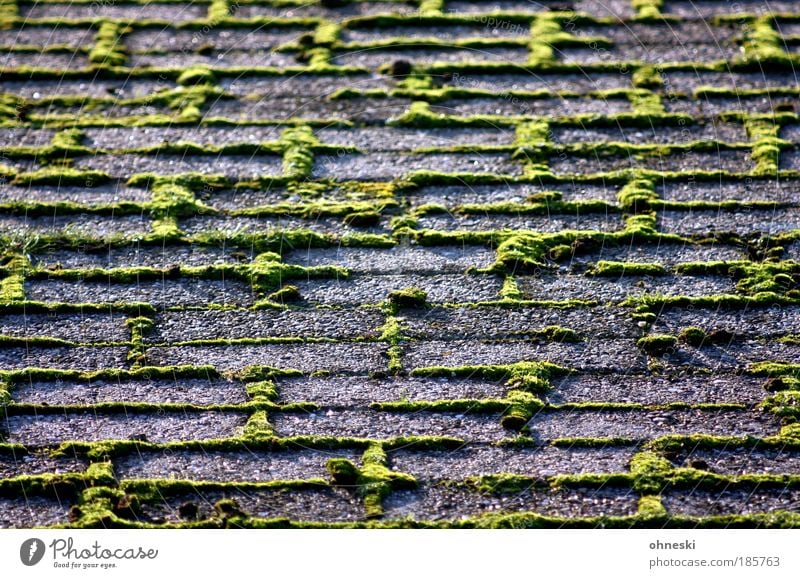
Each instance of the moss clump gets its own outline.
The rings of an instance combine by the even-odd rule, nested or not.
[[[345,225],[356,228],[366,228],[375,227],[380,224],[381,214],[376,211],[361,211],[359,212],[349,213],[344,217],[343,222]]]
[[[649,65],[645,65],[643,66],[639,66],[634,72],[632,77],[633,85],[637,88],[652,90],[662,89],[663,85],[663,79],[657,67]]]
[[[659,495],[644,495],[639,500],[637,514],[640,518],[651,520],[665,518],[668,514]]]
[[[780,417],[787,418],[794,420],[800,418],[800,391],[794,390],[780,391],[768,397],[761,403],[760,407]]]
[[[410,287],[399,290],[393,291],[389,294],[388,299],[389,304],[394,310],[409,309],[419,309],[427,307],[427,294],[424,290],[414,287]]]
[[[559,326],[549,326],[538,332],[540,336],[550,342],[563,343],[577,343],[582,341],[581,337],[577,332],[572,329]]]
[[[260,410],[252,414],[245,425],[244,432],[244,437],[257,440],[265,439],[269,440],[275,437],[275,433],[272,424],[270,424],[266,410]]]
[[[602,261],[598,261],[586,274],[593,276],[613,277],[632,276],[664,276],[669,272],[661,265],[657,263],[637,263]]]
[[[303,298],[298,287],[294,285],[285,285],[280,289],[268,295],[267,300],[279,303],[294,303],[302,301]]]
[[[620,190],[617,196],[619,202],[623,210],[628,212],[637,213],[651,210],[651,204],[659,198],[655,188],[655,184],[653,179],[639,177],[631,180]]]
[[[694,347],[700,347],[705,343],[708,337],[706,333],[703,329],[696,327],[687,327],[682,330],[678,336],[678,340],[683,343],[685,343]]]
[[[507,396],[510,406],[501,418],[501,424],[506,428],[518,431],[523,429],[535,414],[544,408],[544,403],[533,394],[527,391],[519,390],[511,390]]]
[[[123,25],[113,22],[103,22],[100,26],[94,40],[95,44],[88,56],[89,62],[94,65],[103,66],[120,66],[124,65],[126,58],[124,47],[121,42],[121,36],[124,31]]]
[[[663,457],[653,452],[645,451],[637,454],[631,459],[630,468],[631,473],[634,477],[633,488],[643,494],[658,494],[665,486],[667,479],[674,469],[671,463]]]
[[[347,459],[339,458],[330,459],[327,463],[327,468],[332,477],[335,484],[351,488],[364,499],[366,517],[370,519],[378,518],[383,515],[383,501],[393,490],[410,489],[416,488],[417,482],[413,477],[407,474],[393,471],[388,468],[388,459],[384,450],[380,444],[372,444],[367,448],[362,457],[363,465],[360,469]]]
[[[206,67],[199,66],[195,66],[186,69],[179,75],[176,81],[180,86],[215,85],[217,80],[213,72]]]
[[[496,267],[501,268],[510,273],[523,273],[536,271],[545,265],[545,258],[548,248],[541,235],[533,233],[519,233],[511,236],[499,244],[496,251],[497,255]]]
[[[140,316],[135,318],[128,319],[127,324],[131,332],[131,347],[128,356],[128,360],[133,362],[138,366],[146,361],[146,350],[144,342],[144,336],[152,330],[154,326],[153,320],[147,317]]]
[[[284,177],[291,180],[302,180],[310,177],[313,171],[314,157],[314,148],[320,144],[310,126],[299,126],[286,129],[281,135],[280,142],[284,149],[283,156]]]
[[[640,338],[637,342],[637,347],[644,352],[649,355],[660,357],[674,350],[679,340],[675,336],[664,334],[654,334]]]
[[[790,63],[791,59],[784,49],[784,42],[780,35],[773,26],[774,18],[768,14],[752,20],[745,28],[745,37],[743,45],[745,62],[757,63],[762,65],[771,63],[784,64]]]

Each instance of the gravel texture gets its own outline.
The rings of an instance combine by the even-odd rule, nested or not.
[[[674,233],[678,231],[685,235],[707,236],[716,233],[724,233],[731,232],[744,235],[756,233],[774,235],[793,230],[800,227],[800,211],[795,208],[777,208],[773,210],[743,208],[737,211],[702,211],[698,210],[676,211],[664,211],[659,214],[659,230],[666,233]]]
[[[133,413],[114,415],[75,413],[33,416],[23,415],[6,417],[5,424],[9,432],[8,441],[33,446],[54,445],[68,440],[83,441],[142,439],[156,443],[230,437],[240,434],[246,421],[246,415],[237,413],[209,411],[205,412],[182,412],[155,414]]]
[[[589,230],[610,232],[621,229],[623,224],[618,214],[587,213],[582,215],[566,214],[534,215],[502,215],[490,214],[461,215],[457,214],[437,214],[418,218],[418,228],[423,229],[431,229],[445,231],[486,231],[504,228],[508,229],[525,230],[540,232],[555,232],[563,230]]]
[[[610,374],[606,375],[580,374],[553,378],[553,389],[545,395],[550,403],[582,403],[591,401],[617,403],[665,404],[676,402],[694,404],[711,403],[745,403],[754,405],[760,402],[767,394],[763,388],[764,379],[733,374],[693,375],[676,374],[664,375]]]
[[[697,410],[629,411],[594,411],[566,410],[551,412],[543,412],[533,417],[528,424],[535,439],[548,440],[573,437],[608,438],[620,437],[642,441],[651,440],[666,435],[689,435],[694,434],[722,435],[735,430],[741,435],[750,435],[760,437],[777,434],[780,427],[779,420],[773,416],[757,412]]]
[[[284,369],[295,369],[305,372],[323,370],[348,373],[367,373],[371,371],[382,371],[386,370],[385,344],[313,343],[303,344],[233,345],[229,346],[169,346],[148,348],[147,355],[148,362],[154,365],[196,365],[211,364],[221,370],[236,370],[252,365],[267,365]]]
[[[481,493],[462,488],[433,485],[423,487],[414,491],[403,490],[392,494],[384,505],[388,518],[428,518],[428,512],[436,512],[432,519],[456,520],[485,515],[524,512],[533,512],[546,516],[572,518],[633,515],[637,508],[637,496],[629,490],[601,489],[580,489],[567,492],[562,491],[531,489],[519,493],[495,495]]]
[[[442,436],[462,439],[468,442],[496,442],[511,436],[510,432],[501,427],[499,415],[474,414],[468,413],[429,412],[401,413],[364,410],[345,410],[323,409],[312,413],[287,413],[275,414],[270,418],[277,434],[287,436],[308,435],[335,436],[376,439],[386,439],[409,436]]]
[[[44,202],[70,202],[90,207],[115,204],[122,202],[134,202],[145,203],[151,200],[151,196],[146,189],[130,187],[122,184],[108,186],[88,187],[65,186],[47,187],[0,186],[0,202],[29,202],[33,201]],[[58,211],[54,209],[54,214],[58,215]]]
[[[65,347],[45,348],[33,346],[26,347],[13,347],[0,349],[0,369],[5,370],[23,369],[29,367],[64,369],[92,370],[109,368],[114,369],[121,369],[126,367],[126,357],[129,350],[125,347]]]
[[[502,381],[495,383],[480,380],[464,379],[399,377],[383,378],[374,378],[357,376],[347,377],[325,377],[295,378],[280,381],[278,388],[280,401],[287,403],[307,401],[326,407],[343,408],[367,407],[373,402],[392,401],[432,401],[452,399],[470,399],[501,398],[505,396],[507,390]]]
[[[581,114],[615,114],[630,111],[630,102],[622,99],[584,98],[565,97],[548,99],[526,99],[507,95],[503,98],[450,99],[431,107],[434,112],[454,116],[493,115],[517,117],[523,117],[543,115],[566,116]]]
[[[452,173],[485,173],[518,176],[522,174],[522,166],[520,162],[511,160],[509,153],[481,153],[459,154],[435,153],[423,155],[400,155],[392,153],[351,154],[324,156],[316,161],[313,173],[314,177],[338,180],[365,180],[374,181],[391,180],[407,176],[416,171],[430,171]]]
[[[671,491],[662,495],[662,502],[669,513],[676,515],[699,516],[713,516],[755,514],[770,514],[779,511],[785,511],[796,512],[800,506],[800,496],[796,490],[787,489],[774,492],[740,490],[713,492],[698,490],[693,490],[688,493],[680,493],[676,491]]]
[[[122,380],[114,381],[100,380],[76,382],[68,380],[46,381],[33,381],[16,385],[12,388],[12,398],[15,402],[46,405],[88,405],[111,402],[192,404],[200,406],[218,404],[239,404],[247,402],[248,398],[244,385],[234,380],[214,379],[194,379],[176,378],[172,380]]]
[[[544,308],[511,309],[486,307],[469,308],[438,308],[422,311],[414,311],[404,316],[410,338],[425,340],[432,339],[442,340],[471,338],[476,339],[495,339],[513,337],[535,336],[547,327],[556,326],[572,329],[582,338],[635,336],[641,332],[623,309],[605,307],[563,310]]]
[[[514,130],[502,128],[474,129],[414,129],[387,127],[367,127],[352,129],[328,128],[324,127],[314,132],[321,143],[345,147],[355,147],[363,151],[406,151],[439,147],[443,148],[472,145],[496,145],[500,146],[513,144],[515,137]]]
[[[618,186],[610,185],[579,183],[554,184],[545,186],[527,183],[510,183],[486,185],[423,186],[409,191],[405,197],[413,207],[431,204],[443,205],[450,209],[472,204],[487,204],[507,202],[524,203],[530,197],[534,198],[543,193],[555,192],[560,193],[564,201],[602,200],[615,205],[617,201]]]
[[[296,41],[299,36],[314,29],[309,28],[295,27],[279,27],[260,26],[251,30],[245,29],[220,29],[200,30],[142,29],[136,30],[125,36],[125,46],[132,51],[147,51],[190,52],[210,47],[223,51],[236,50],[268,50],[284,44]]]
[[[67,523],[69,509],[71,504],[65,501],[60,501],[31,496],[26,498],[10,498],[0,497],[0,528],[28,528]]]
[[[180,142],[191,143],[203,146],[213,145],[220,146],[246,143],[253,144],[278,140],[282,129],[277,126],[257,126],[242,126],[233,131],[228,127],[206,126],[200,127],[107,127],[86,129],[84,142],[88,146],[100,149],[117,149],[122,150]]]
[[[147,340],[154,342],[176,342],[206,339],[224,339],[284,337],[334,338],[339,339],[374,338],[378,336],[380,327],[384,322],[384,316],[378,312],[355,309],[282,310],[270,310],[233,312],[225,311],[203,311],[167,312],[156,318],[155,329]]]
[[[796,474],[800,465],[800,454],[789,449],[767,450],[759,450],[745,447],[741,448],[731,447],[731,448],[711,450],[702,450],[698,449],[680,454],[675,461],[679,465],[687,465],[693,461],[704,461],[711,472],[722,474],[738,475],[751,474]]]
[[[557,128],[553,131],[552,140],[560,144],[606,142],[626,142],[634,144],[684,144],[696,141],[715,140],[727,142],[747,142],[748,140],[744,127],[740,124],[710,122],[697,125],[692,125],[681,127],[652,127],[642,128],[634,127],[592,128],[587,127],[571,128]]]
[[[740,248],[719,243],[703,244],[693,244],[688,243],[661,243],[637,245],[627,244],[618,246],[610,245],[602,245],[597,249],[583,253],[574,254],[567,260],[561,263],[564,268],[584,270],[589,266],[600,261],[608,261],[642,263],[658,263],[669,270],[682,263],[725,261],[737,261],[747,259],[744,251]]]
[[[666,183],[658,189],[659,195],[667,201],[685,202],[694,201],[722,202],[727,201],[771,201],[783,203],[793,202],[799,192],[797,183],[789,180],[760,180],[748,179],[732,181],[700,182],[693,179]]]
[[[763,70],[751,64],[770,49],[771,27],[788,61],[799,53],[798,5],[790,0],[663,0],[661,21],[632,0],[444,0],[441,18],[429,18],[419,0],[230,3],[229,18],[217,19],[218,4],[157,1],[149,2],[22,2],[0,36],[0,392],[0,476],[87,475],[88,457],[110,455],[117,480],[150,480],[146,492],[130,487],[143,509],[126,515],[130,524],[184,525],[193,506],[200,520],[225,525],[214,503],[230,498],[247,517],[318,523],[365,522],[374,507],[359,487],[335,486],[326,463],[344,457],[361,469],[369,441],[386,442],[387,468],[417,477],[419,487],[385,492],[383,520],[453,521],[527,511],[566,519],[633,515],[632,525],[663,525],[639,514],[641,481],[630,463],[663,436],[719,435],[696,449],[691,439],[675,440],[679,451],[662,452],[671,463],[729,477],[747,473],[777,476],[752,490],[726,478],[697,488],[671,484],[661,495],[669,515],[693,517],[799,511],[792,478],[800,469],[787,418],[761,407],[781,383],[752,373],[756,362],[798,364],[800,320],[795,261],[800,262],[800,128],[795,75],[773,54]],[[520,433],[485,401],[509,399],[516,384],[470,368],[546,361],[572,370],[536,393],[544,405]],[[88,523],[93,512],[54,498],[49,478],[39,478],[21,495],[7,483],[0,502],[0,527]],[[647,354],[638,339],[695,326],[708,332],[708,344],[685,343]],[[772,274],[781,285],[780,306],[739,305],[749,287]],[[530,476],[531,485],[509,493],[478,491],[475,477],[502,474]],[[599,261],[663,265],[663,275],[597,274]],[[769,149],[753,146],[777,122],[779,173],[769,171]],[[652,182],[651,206],[625,198],[632,178]],[[267,252],[293,268],[270,286],[264,277]],[[97,62],[106,47],[97,34],[99,25],[120,35],[110,62]],[[531,37],[531,26],[553,16],[563,32],[548,38]],[[425,292],[419,303],[391,294],[406,288]],[[456,437],[456,445],[414,440],[413,436]],[[541,483],[560,475],[587,475],[565,485]],[[153,321],[141,334],[128,325],[139,315]],[[51,452],[68,440],[81,442],[67,456]],[[176,233],[162,239],[166,217],[175,218]],[[729,275],[719,261],[747,263]],[[688,275],[679,265],[714,263]],[[436,368],[437,378],[413,375],[420,368]],[[543,261],[540,266],[513,267],[529,257]],[[212,482],[196,489],[169,480]],[[108,444],[115,439],[165,445]],[[98,479],[100,494],[118,487]]]
[[[327,478],[326,462],[333,458],[346,458],[359,465],[360,453],[349,450],[325,450],[304,449],[293,451],[264,452],[256,450],[236,451],[197,451],[143,452],[116,459],[113,466],[119,479],[183,479],[199,481],[228,481],[232,478],[248,482],[262,482],[276,480]]]
[[[301,92],[291,95],[262,95],[258,92],[252,100],[219,100],[212,103],[205,109],[206,118],[221,118],[233,120],[262,120],[285,121],[292,118],[298,118],[306,120],[333,121],[349,121],[359,123],[382,124],[385,119],[402,114],[410,103],[407,99],[390,97],[384,98],[357,98],[334,100],[329,100],[323,95]]]
[[[252,289],[246,283],[236,280],[227,280],[223,281],[202,279],[182,278],[157,281],[141,281],[137,284],[129,284],[88,281],[74,282],[59,280],[32,281],[26,284],[26,294],[29,299],[36,301],[78,303],[146,302],[158,307],[218,304],[223,305],[250,305],[254,300]]]
[[[347,305],[376,304],[386,299],[391,292],[410,287],[416,287],[426,292],[428,303],[466,303],[498,299],[498,291],[502,288],[502,282],[498,277],[487,275],[425,275],[409,274],[391,275],[353,276],[347,279],[301,281],[292,283],[297,286],[301,294],[309,303],[325,305]]]
[[[143,505],[140,519],[154,523],[177,523],[186,521],[187,517],[181,516],[182,506],[186,509],[186,504],[194,504],[198,511],[194,519],[206,519],[214,517],[214,504],[221,500],[233,500],[240,511],[255,518],[271,519],[276,518],[288,518],[294,520],[324,522],[342,522],[364,520],[363,505],[355,494],[344,489],[321,487],[317,489],[285,490],[237,490],[225,492],[215,492],[199,491],[195,493],[176,496],[167,496]]]
[[[400,59],[423,65],[444,63],[479,62],[495,62],[509,64],[524,64],[528,57],[528,50],[524,47],[515,47],[467,48],[443,47],[433,46],[422,48],[381,49],[377,48],[357,49],[336,54],[333,59],[333,63],[342,66],[353,66],[370,69],[376,69],[383,65]]]
[[[153,156],[128,154],[124,155],[101,155],[76,159],[75,167],[108,172],[114,178],[126,179],[135,174],[144,173],[155,173],[167,175],[195,172],[210,175],[223,175],[232,179],[247,180],[262,177],[277,176],[281,175],[281,159],[277,156],[268,155],[234,156],[209,155],[181,156],[168,154]]]
[[[140,238],[149,232],[151,222],[148,216],[115,216],[111,218],[107,216],[93,214],[61,215],[28,217],[23,215],[9,216],[0,214],[0,233],[5,234],[26,235],[30,237],[46,235],[62,235],[99,240],[111,238],[131,239]]]
[[[690,310],[680,309],[674,309],[661,313],[653,326],[654,332],[663,332],[676,333],[686,327],[699,327],[708,333],[716,331],[723,331],[736,335],[745,335],[753,337],[772,337],[790,334],[800,333],[800,318],[797,307],[776,307],[766,308],[751,308],[739,311],[727,311],[694,309]]]
[[[122,247],[109,247],[99,251],[51,250],[32,254],[32,262],[46,268],[85,269],[99,268],[108,269],[134,267],[149,267],[167,269],[176,266],[200,267],[213,265],[246,263],[252,259],[252,251],[247,249],[241,250],[234,247],[189,245],[182,246],[176,245],[153,247],[135,243]]]
[[[620,303],[629,298],[633,298],[648,294],[701,296],[724,293],[732,295],[735,291],[735,284],[731,279],[724,277],[705,276],[699,277],[682,275],[654,277],[626,275],[619,277],[588,277],[580,275],[568,274],[564,275],[543,275],[539,276],[521,275],[517,278],[519,287],[527,298],[538,300],[554,300],[559,301],[573,299],[589,300],[604,303]]]
[[[701,167],[706,170],[745,172],[755,167],[748,151],[735,151],[721,150],[713,152],[702,152],[678,150],[664,156],[633,155],[616,157],[600,156],[596,155],[581,157],[576,156],[554,157],[550,159],[550,167],[555,174],[572,175],[583,175],[604,172],[638,169],[685,172],[695,171]]]
[[[0,478],[11,478],[24,475],[59,474],[82,472],[88,466],[84,460],[75,458],[52,458],[45,452],[33,452],[26,454],[4,454],[0,456]]]
[[[381,275],[408,273],[462,273],[471,268],[486,268],[495,261],[495,253],[489,249],[478,246],[455,246],[429,247],[411,245],[398,246],[385,250],[343,247],[291,251],[283,257],[285,262],[305,266],[339,266],[348,269],[351,273]]]
[[[446,480],[463,480],[472,477],[505,473],[542,478],[547,478],[558,475],[592,473],[621,473],[627,471],[627,465],[634,452],[631,447],[600,448],[560,447],[546,446],[534,448],[520,448],[469,445],[450,451],[419,451],[399,449],[389,453],[393,469],[409,473],[421,481],[432,482]]]
[[[645,359],[634,346],[632,340],[597,339],[579,343],[548,343],[542,344],[531,341],[515,341],[484,342],[476,340],[428,341],[409,344],[405,351],[404,364],[410,368],[437,366],[459,367],[464,365],[507,364],[523,361],[545,361],[578,369],[596,371],[632,371],[644,368]]]
[[[87,315],[59,314],[7,315],[0,317],[0,324],[2,335],[11,337],[30,338],[38,338],[47,337],[78,342],[121,342],[130,340],[130,332],[125,323],[125,317],[110,313],[108,314],[91,314]]]

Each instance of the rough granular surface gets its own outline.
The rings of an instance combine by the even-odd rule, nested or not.
[[[247,0],[71,2],[67,0],[0,0],[0,526],[251,528],[282,527],[799,527],[800,521],[800,89],[794,72],[800,63],[800,7],[792,1],[586,0]]]

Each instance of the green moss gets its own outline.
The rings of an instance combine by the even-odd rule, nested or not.
[[[760,405],[760,407],[782,418],[790,418],[794,420],[800,417],[800,391],[794,390],[788,390],[786,391],[780,391],[766,398]]]
[[[131,332],[131,346],[128,355],[128,360],[137,365],[143,364],[146,360],[146,350],[144,342],[144,336],[151,332],[154,326],[153,320],[148,317],[141,317],[131,318],[127,320],[127,324]]]
[[[24,187],[27,186],[79,186],[83,187],[90,186],[96,186],[107,183],[112,179],[107,173],[101,171],[83,170],[55,167],[57,168],[47,168],[25,173],[18,173],[11,181],[11,185]]]
[[[313,149],[320,144],[313,131],[309,126],[298,126],[286,129],[282,134],[280,141],[284,147],[283,160],[284,176],[289,179],[300,180],[310,177],[313,169],[314,156]]]
[[[751,63],[763,66],[771,64],[785,64],[791,61],[784,49],[784,42],[780,35],[773,27],[774,19],[771,15],[765,15],[748,22],[743,28],[745,33],[743,45],[745,63]]]
[[[532,417],[544,407],[544,403],[533,394],[528,391],[518,389],[509,391],[507,398],[511,404],[501,418],[501,424],[506,428],[518,431],[525,427]]]
[[[381,216],[380,212],[372,210],[368,210],[366,211],[362,211],[349,213],[343,218],[343,223],[348,226],[358,228],[368,228],[377,226],[380,224]]]
[[[365,514],[368,519],[380,518],[383,514],[383,501],[393,490],[411,489],[415,488],[417,484],[415,479],[410,475],[390,470],[385,450],[380,444],[372,444],[366,448],[362,458],[363,466],[359,468],[348,460],[341,458],[335,458],[328,461],[327,466],[335,484],[351,488],[364,499]]]
[[[632,78],[633,85],[637,88],[653,90],[663,88],[663,79],[658,68],[650,65],[644,65],[636,68],[633,73]]]
[[[705,331],[698,327],[687,327],[682,330],[678,336],[679,341],[695,347],[700,347],[707,342],[708,337]]]
[[[277,385],[271,380],[264,380],[262,381],[250,382],[246,384],[246,389],[248,397],[255,402],[273,402],[277,400],[279,396]]]
[[[409,287],[403,289],[390,292],[388,298],[388,302],[394,311],[405,309],[417,309],[427,307],[427,293],[421,289],[414,287]]]
[[[636,213],[650,210],[652,202],[658,200],[658,195],[655,189],[655,184],[652,179],[642,178],[634,178],[622,188],[618,194],[618,200],[624,211]]]
[[[637,347],[649,355],[660,357],[674,349],[678,342],[678,340],[675,336],[663,334],[653,334],[640,338],[637,342]]]
[[[569,328],[558,326],[548,326],[537,332],[538,335],[547,341],[559,343],[577,343],[583,341],[582,337],[575,331]]]
[[[673,471],[673,466],[669,461],[653,452],[645,451],[636,454],[632,459],[630,465],[630,469],[631,473],[634,477],[633,487],[639,492],[643,494],[656,494],[660,493],[666,482],[666,480]]]
[[[528,476],[504,473],[474,477],[470,477],[465,480],[467,486],[475,491],[486,494],[502,495],[503,494],[517,494],[535,488],[547,488],[548,486],[540,479]]]
[[[90,64],[101,66],[120,66],[124,65],[126,58],[125,49],[121,42],[121,36],[124,30],[124,26],[118,23],[106,21],[101,23],[94,39],[95,43],[88,56]]]
[[[510,273],[524,273],[538,270],[544,263],[544,258],[547,252],[547,245],[543,240],[543,236],[533,233],[518,233],[510,236],[497,246],[497,258],[495,266],[503,269]]]
[[[289,280],[297,278],[320,277],[347,278],[349,273],[343,268],[331,266],[317,267],[304,267],[282,263],[280,255],[272,252],[265,252],[258,255],[246,269],[246,274],[255,292],[260,296],[266,298],[280,288],[283,282]]]
[[[668,513],[663,504],[659,495],[646,495],[639,498],[638,509],[637,513],[639,517],[651,520],[654,519],[663,519],[667,517]]]
[[[294,285],[285,285],[280,289],[268,295],[267,300],[282,304],[289,303],[295,303],[303,300],[302,296],[298,287]]]
[[[665,110],[661,100],[661,96],[657,93],[641,89],[637,89],[636,91],[629,93],[629,98],[631,102],[634,114],[644,118],[653,117],[657,118],[665,114]]]
[[[667,275],[667,271],[661,264],[652,263],[619,262],[605,261],[599,261],[592,266],[587,274],[594,276],[612,277],[633,276],[662,276]]]
[[[522,147],[536,147],[549,144],[551,132],[549,124],[544,120],[533,121],[521,122],[516,126],[515,133],[516,134],[515,145]]]
[[[531,66],[537,66],[550,63],[555,61],[554,46],[566,38],[570,38],[570,35],[564,32],[558,20],[551,14],[543,13],[536,16],[531,25],[531,39],[529,47],[529,53],[528,64]]]
[[[25,297],[24,279],[23,275],[19,274],[13,273],[0,280],[0,304],[4,304],[24,301]]]
[[[781,148],[789,144],[779,138],[780,126],[769,121],[759,120],[750,120],[744,124],[752,143],[752,157],[756,164],[754,174],[775,175],[779,168],[779,159]]]
[[[213,72],[206,67],[200,66],[194,66],[183,70],[176,80],[177,83],[182,86],[211,85],[216,84],[217,80]]]
[[[4,23],[9,22],[19,17],[19,12],[16,0],[0,0],[0,23]]]
[[[423,401],[397,401],[375,402],[370,404],[370,408],[380,411],[410,413],[423,411],[440,412],[498,413],[508,410],[514,401],[500,399],[449,399],[451,400]]]
[[[270,439],[275,437],[274,429],[268,418],[267,410],[261,410],[253,413],[248,420],[244,429],[244,434],[245,438],[254,439]]]
[[[502,365],[486,365],[451,367],[431,366],[412,370],[410,375],[421,377],[440,377],[482,379],[495,381],[506,380],[506,384],[512,389],[537,394],[546,393],[551,388],[550,379],[554,376],[570,374],[570,370],[560,366],[546,362],[532,362],[525,361],[512,364]]]

